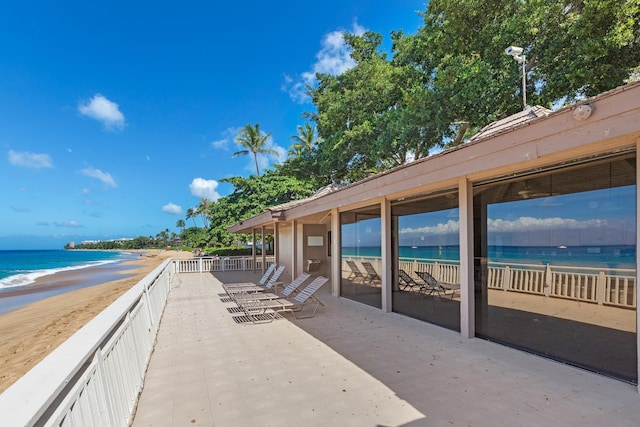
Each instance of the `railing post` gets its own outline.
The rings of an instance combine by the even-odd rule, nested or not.
[[[96,367],[97,375],[100,380],[98,381],[99,385],[95,389],[102,394],[102,399],[98,399],[101,403],[105,405],[105,409],[111,425],[116,425],[117,416],[113,405],[114,401],[111,389],[108,380],[103,358],[102,351],[100,350],[94,354],[94,360],[96,363]]]
[[[511,279],[511,271],[510,266],[506,266],[503,272],[502,283],[502,287],[504,291],[508,291],[509,289],[509,283]]]
[[[439,281],[443,281],[441,274],[440,263],[437,261],[434,262],[433,272],[433,276]]]
[[[606,291],[606,276],[604,271],[600,271],[598,275],[597,282],[596,281],[597,293],[597,304],[599,305],[603,305],[605,301]]]
[[[551,294],[552,275],[551,268],[549,264],[546,264],[545,270],[544,289],[544,295],[548,298]]]

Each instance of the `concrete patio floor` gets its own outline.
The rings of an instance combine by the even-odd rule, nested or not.
[[[180,274],[174,280],[134,420],[133,426],[495,426],[640,426],[640,396],[634,386],[480,339],[462,339],[458,333],[393,313],[387,313],[346,299],[331,297],[329,283],[317,294],[325,305],[319,309],[314,318],[297,320],[290,314],[266,324],[236,323],[227,308],[236,306],[221,301],[221,282],[256,281],[259,276],[240,273],[194,274]]]

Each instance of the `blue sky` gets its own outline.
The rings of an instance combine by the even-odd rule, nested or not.
[[[157,234],[166,228],[178,232],[175,223],[203,197],[212,199],[229,194],[232,186],[217,181],[228,176],[247,176],[253,171],[250,157],[231,159],[231,154],[239,149],[232,140],[240,128],[251,122],[272,135],[270,144],[284,156],[304,112],[314,109],[299,89],[312,81],[315,71],[340,73],[349,67],[349,59],[339,35],[341,31],[358,32],[369,30],[381,33],[388,48],[391,29],[413,34],[423,23],[417,12],[425,9],[425,0],[359,1],[326,1],[311,5],[294,1],[204,2],[96,2],[74,1],[48,2],[27,0],[19,2],[3,2],[0,6],[0,148],[4,157],[0,163],[0,249],[61,248],[66,242]]]

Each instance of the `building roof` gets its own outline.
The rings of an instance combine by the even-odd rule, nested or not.
[[[398,198],[418,191],[428,193],[434,188],[456,187],[461,177],[472,180],[486,179],[494,174],[511,174],[521,170],[534,168],[547,162],[556,162],[570,151],[567,158],[573,159],[577,156],[589,156],[612,148],[601,142],[611,140],[613,146],[620,143],[619,137],[640,133],[640,82],[633,82],[553,112],[545,108],[536,106],[490,124],[483,128],[466,143],[385,171],[352,184],[340,187],[327,186],[308,198],[279,205],[230,227],[229,231],[233,233],[244,232],[279,221],[304,218],[346,206],[364,205],[374,199],[382,197]],[[576,114],[584,105],[594,112],[589,119]]]
[[[552,113],[552,111],[541,106],[534,106],[522,111],[497,121],[491,123],[483,128],[469,139],[469,142],[473,142],[499,133],[519,126],[530,121],[541,117],[545,117]]]
[[[316,199],[323,196],[331,193],[343,187],[343,185],[334,184],[330,184],[323,187],[318,190],[313,194],[305,199],[295,200],[288,202],[269,208],[267,209],[272,212],[283,211],[307,202],[311,200]]]

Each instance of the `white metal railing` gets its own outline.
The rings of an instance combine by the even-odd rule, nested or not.
[[[153,347],[159,324],[175,270],[173,262],[169,258],[67,340],[4,392],[0,396],[0,425],[5,426],[125,426],[129,425]]]
[[[175,260],[176,268],[176,273],[195,273],[210,272],[233,271],[246,271],[255,269],[258,270],[262,269],[262,257],[257,257],[254,265],[253,257],[247,256],[233,256],[231,257],[198,257]],[[275,261],[274,256],[267,256],[266,260],[267,266]]]
[[[637,289],[634,269],[605,269],[585,267],[540,265],[490,262],[487,269],[488,287],[492,289],[533,294],[549,297],[562,298],[591,303],[629,308],[636,308],[636,299]],[[412,258],[400,258],[398,267],[412,275],[417,271],[426,271],[443,284],[460,284],[460,270],[459,261]],[[346,272],[351,271],[344,261],[351,260],[358,262],[369,261],[377,270],[381,272],[381,258],[373,256],[344,256],[342,270]]]

